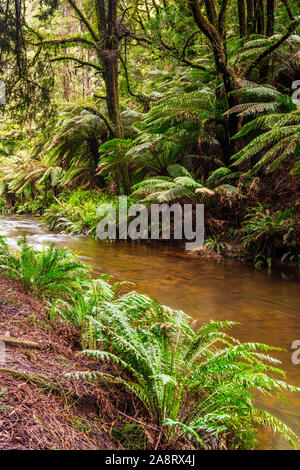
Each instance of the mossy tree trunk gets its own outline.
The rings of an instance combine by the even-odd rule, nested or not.
[[[119,59],[120,35],[117,12],[118,0],[110,0],[108,3],[103,0],[95,0],[95,5],[97,20],[97,25],[99,38],[98,51],[98,55],[103,68],[103,77],[106,89],[106,100],[109,118],[115,127],[116,134],[118,138],[123,138],[124,134],[120,115],[119,94]]]

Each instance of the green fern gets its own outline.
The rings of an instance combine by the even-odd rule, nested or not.
[[[276,418],[270,415],[259,415],[253,403],[252,391],[256,390],[280,398],[284,393],[299,391],[297,387],[289,386],[282,380],[269,377],[269,373],[284,376],[283,372],[276,367],[279,361],[269,356],[268,351],[279,349],[256,343],[241,344],[221,330],[231,328],[232,322],[210,322],[197,331],[192,330],[190,319],[183,313],[162,307],[148,300],[140,298],[139,302],[143,307],[139,317],[137,307],[132,308],[130,295],[120,298],[121,302],[103,302],[97,313],[89,318],[97,335],[101,334],[101,348],[82,352],[100,361],[115,363],[120,372],[116,374],[97,370],[77,372],[70,375],[102,383],[113,383],[126,388],[136,395],[157,425],[163,431],[163,442],[169,444],[180,439],[182,435],[192,435],[200,447],[205,446],[201,438],[203,432],[218,435],[225,432],[230,434],[233,447],[246,447],[253,444],[255,426],[258,422],[280,433],[291,442],[296,439],[295,434]]]
[[[11,252],[7,243],[3,236],[0,239],[0,269],[4,271],[8,276],[14,280],[20,281],[25,291],[32,289],[38,294],[53,298],[57,297],[70,298],[73,294],[74,289],[80,290],[80,281],[86,277],[86,267],[76,259],[75,255],[70,253],[65,249],[56,249],[53,243],[48,249],[44,245],[42,251],[37,251],[28,244],[26,237],[22,237],[18,243],[19,251],[15,253]]]

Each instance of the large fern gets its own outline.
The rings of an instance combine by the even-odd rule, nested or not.
[[[92,323],[94,332],[102,340],[97,349],[82,352],[101,361],[108,361],[117,364],[119,374],[99,371],[100,370],[74,373],[75,377],[84,377],[88,380],[104,383],[112,382],[128,389],[137,396],[163,434],[162,445],[170,445],[179,439],[184,434],[193,436],[199,442],[199,446],[205,447],[203,440],[205,433],[220,435],[225,432],[232,437],[228,440],[234,448],[252,445],[257,422],[282,433],[291,443],[295,438],[294,433],[278,419],[256,408],[252,396],[252,391],[257,390],[272,396],[279,397],[286,392],[299,391],[296,387],[288,385],[281,379],[271,378],[269,374],[283,376],[283,372],[277,368],[278,361],[268,355],[268,351],[274,349],[263,344],[251,343],[241,344],[222,331],[232,326],[231,322],[210,322],[195,332],[191,327],[191,319],[181,312],[160,306],[135,294],[128,294],[113,302],[104,300],[88,319]]]
[[[221,184],[217,186],[207,187],[211,185],[205,186],[201,183],[195,180],[189,171],[185,168],[179,165],[172,165],[168,167],[169,177],[154,177],[146,179],[134,187],[134,195],[140,196],[144,197],[143,201],[152,201],[154,200],[160,203],[167,202],[182,201],[186,201],[195,203],[207,200],[212,197],[218,192],[223,192],[232,197],[236,192],[236,188],[229,184]],[[211,182],[215,182],[211,177]]]
[[[300,176],[299,154],[300,142],[300,110],[295,110],[288,113],[272,114],[258,117],[244,126],[240,132],[234,137],[238,138],[248,134],[254,130],[260,130],[264,132],[259,135],[232,157],[233,164],[238,165],[254,156],[258,156],[258,162],[251,168],[250,173],[255,173],[265,166],[267,172],[271,172],[277,169],[283,160],[290,156],[294,157],[294,163],[291,171],[294,176]]]
[[[86,277],[86,269],[82,263],[76,259],[75,255],[70,253],[65,249],[56,249],[53,243],[48,249],[45,245],[41,251],[36,250],[28,244],[26,237],[22,237],[18,243],[19,251],[15,252],[10,251],[9,247],[4,237],[0,237],[0,269],[5,272],[8,276],[14,280],[20,281],[25,291],[33,289],[37,294],[53,298],[57,297],[61,298],[70,298],[75,290],[80,288],[80,281]]]

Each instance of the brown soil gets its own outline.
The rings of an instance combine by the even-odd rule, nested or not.
[[[77,356],[78,339],[75,333],[62,324],[54,326],[49,322],[41,304],[35,299],[25,294],[20,286],[8,280],[0,278],[0,336],[4,335],[37,342],[41,348],[31,348],[10,345],[6,342],[5,363],[0,364],[0,450],[22,449],[116,449],[120,446],[110,438],[110,431],[118,417],[116,400],[109,393],[82,380],[65,378],[65,373],[73,371],[95,369],[95,362],[86,360],[83,356]],[[7,370],[20,372],[19,377],[10,374]]]

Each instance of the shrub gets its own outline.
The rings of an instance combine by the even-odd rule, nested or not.
[[[1,196],[0,199],[0,214],[6,214],[10,211],[7,208],[5,200],[5,198]]]
[[[207,238],[204,244],[210,254],[211,253],[215,252],[219,255],[224,254],[229,250],[229,246],[228,243],[221,241],[220,236],[219,234],[217,237],[213,238]]]
[[[26,237],[22,237],[18,243],[19,251],[14,253],[10,251],[4,237],[0,237],[0,268],[13,280],[20,281],[25,291],[32,289],[37,293],[51,298],[60,297],[69,298],[72,296],[74,289],[80,289],[80,281],[86,278],[86,268],[81,262],[76,259],[75,255],[64,249],[56,249],[53,243],[48,249],[45,245],[41,251],[37,251],[28,244]]]
[[[220,330],[233,326],[232,322],[209,322],[196,331],[192,329],[190,318],[182,312],[176,311],[159,305],[147,297],[132,292],[114,299],[108,297],[93,308],[92,315],[86,318],[93,327],[92,335],[94,344],[99,344],[98,348],[84,350],[83,353],[98,360],[117,364],[116,372],[101,371],[97,370],[77,372],[71,375],[102,383],[113,383],[128,389],[138,398],[161,434],[160,446],[174,448],[179,440],[197,447],[205,447],[204,437],[209,433],[220,437],[225,432],[232,448],[247,448],[253,445],[256,425],[262,424],[282,433],[291,444],[295,436],[292,431],[275,417],[266,412],[255,407],[252,397],[252,391],[256,390],[278,397],[284,392],[299,390],[281,380],[269,377],[269,373],[283,375],[282,371],[274,366],[278,361],[268,356],[267,351],[274,349],[263,344],[251,343],[241,344]]]
[[[117,214],[119,209],[119,198],[104,194],[100,191],[95,190],[91,191],[78,190],[70,195],[64,195],[56,204],[52,204],[44,213],[44,221],[50,230],[54,230],[72,233],[73,234],[84,234],[89,235],[95,238],[97,226],[103,215],[100,216],[98,210],[101,206],[107,208],[107,205],[113,205]],[[127,207],[135,203],[139,200],[131,196],[127,197]]]
[[[279,211],[272,213],[260,203],[259,205],[249,210],[243,225],[243,236],[242,240],[252,258],[258,260],[260,264],[264,261],[270,266],[274,257],[282,253],[283,249],[293,246],[291,235],[300,219],[293,214],[293,210]]]
[[[58,200],[47,209],[44,214],[44,221],[51,231],[53,230],[69,232],[75,234],[89,234],[95,237],[96,233],[96,228],[100,218],[97,215],[97,207],[101,204],[111,202],[113,202],[111,198],[98,190],[85,191],[81,189],[79,189],[72,193],[63,193],[59,200]]]

